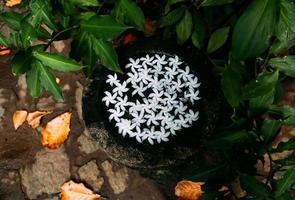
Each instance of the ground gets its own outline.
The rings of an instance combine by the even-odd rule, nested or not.
[[[78,182],[82,182],[88,187],[102,195],[105,199],[116,200],[162,200],[166,199],[160,187],[155,181],[141,176],[138,171],[129,168],[113,161],[107,155],[90,136],[84,124],[82,112],[82,97],[87,81],[82,73],[62,74],[58,74],[65,97],[65,102],[59,103],[55,102],[50,95],[44,93],[40,98],[33,100],[27,92],[26,80],[25,76],[14,77],[10,70],[11,56],[1,57],[0,64],[0,200],[20,200],[27,199],[50,200],[55,200],[59,199],[60,186],[65,182],[71,180]],[[52,110],[53,114],[48,117],[44,117],[42,121],[42,125],[46,124],[49,120],[62,113],[68,111],[73,113],[71,125],[71,131],[68,140],[58,150],[50,150],[42,147],[38,131],[34,131],[27,125],[23,125],[15,132],[12,121],[13,112],[18,109],[24,109],[28,111],[43,110]],[[64,44],[58,45],[61,49]]]

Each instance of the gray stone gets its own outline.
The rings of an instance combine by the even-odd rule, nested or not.
[[[63,148],[56,150],[52,150],[44,149],[37,153],[35,158],[36,160],[33,164],[25,166],[24,168],[20,170],[22,185],[23,189],[27,195],[31,199],[36,199],[39,195],[44,194],[51,194],[58,193],[61,185],[65,182],[70,179],[70,164],[69,159],[65,152]]]
[[[7,171],[1,170],[0,173],[0,196],[1,200],[24,200],[24,196],[21,189],[19,174],[18,175],[17,171]]]
[[[104,180],[101,176],[101,174],[96,164],[96,160],[92,160],[78,170],[78,174],[79,174],[81,180],[86,182],[87,184],[91,186],[94,191],[98,192],[101,188],[104,182]]]
[[[83,134],[80,135],[77,141],[78,141],[79,145],[79,148],[81,152],[88,154],[92,153],[98,150],[100,147],[97,142],[98,141],[96,141],[90,136],[88,131],[85,129],[83,133]]]
[[[128,186],[128,180],[129,176],[128,174],[128,170],[125,166],[118,168],[120,169],[115,170],[113,165],[111,162],[107,161],[106,161],[101,164],[101,165],[108,179],[108,181],[114,193],[115,194],[119,194],[125,191]]]

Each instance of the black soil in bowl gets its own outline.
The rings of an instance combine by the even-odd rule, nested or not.
[[[118,51],[119,60],[121,68],[124,69],[125,65],[129,62],[129,58],[139,58],[149,54],[155,54],[171,56],[176,55],[190,67],[190,71],[197,76],[201,85],[199,89],[201,99],[193,106],[199,113],[199,119],[190,127],[177,132],[176,136],[170,136],[168,142],[163,142],[152,145],[145,141],[141,143],[132,138],[118,134],[118,130],[114,123],[108,120],[109,115],[106,110],[106,107],[102,100],[105,91],[110,89],[106,82],[107,76],[114,73],[106,70],[102,68],[95,71],[93,75],[93,80],[87,89],[84,96],[83,103],[83,111],[85,121],[90,133],[93,137],[110,156],[111,158],[128,166],[139,168],[155,168],[175,166],[184,162],[200,150],[201,142],[204,137],[212,133],[220,117],[221,107],[223,99],[219,88],[219,80],[215,78],[210,71],[205,57],[201,54],[189,48],[182,48],[173,42],[165,42],[155,39],[150,39],[139,42],[136,42],[130,45],[119,48]],[[126,75],[120,75],[121,80],[126,78]]]

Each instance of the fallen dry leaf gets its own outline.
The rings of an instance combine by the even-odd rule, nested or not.
[[[53,113],[50,111],[43,111],[45,112],[39,111],[34,111],[36,112],[29,113],[27,117],[27,120],[28,124],[32,127],[30,128],[37,129],[35,128],[39,127],[41,118],[47,115]]]
[[[67,112],[60,115],[49,122],[47,124],[43,129],[42,132],[42,139],[41,141],[43,146],[47,147],[51,149],[55,149],[57,148],[62,144],[63,144],[68,137],[68,136],[70,129],[71,112]]]
[[[15,130],[17,130],[26,120],[28,113],[27,111],[23,110],[18,110],[14,112],[13,117],[13,122]]]
[[[204,182],[195,182],[185,180],[178,182],[178,183],[175,188],[175,194],[179,199],[180,200],[197,200],[201,197],[204,192],[202,191],[201,186],[205,184]]]
[[[144,35],[146,37],[150,37],[154,35],[155,35],[156,31],[156,21],[150,20],[151,19],[146,19],[144,26],[145,26]]]
[[[6,47],[2,45],[0,45],[0,56],[3,56],[11,53],[11,50]]]
[[[22,0],[7,0],[5,6],[10,7],[12,7],[21,3]]]
[[[128,35],[124,36],[123,40],[123,44],[126,45],[137,40],[137,37],[135,35],[131,34],[126,34]]]
[[[70,181],[65,183],[64,183],[61,188],[61,199],[64,200],[98,200],[100,199],[100,195],[94,193],[89,189],[84,186],[85,185],[81,183],[79,184],[72,181]]]

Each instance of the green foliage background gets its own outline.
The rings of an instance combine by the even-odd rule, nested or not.
[[[243,189],[247,190],[247,196],[238,198],[233,191],[231,198],[235,199],[286,200],[295,198],[291,188],[295,183],[295,159],[294,152],[284,159],[274,160],[272,154],[278,152],[295,149],[295,138],[291,139],[287,142],[281,142],[277,147],[273,145],[282,125],[295,125],[295,109],[289,106],[280,105],[282,86],[285,82],[292,81],[295,76],[295,58],[294,54],[295,36],[295,5],[293,0],[175,0],[168,0],[163,3],[163,16],[157,19],[157,28],[164,39],[176,37],[179,45],[192,45],[205,55],[221,78],[221,86],[225,97],[231,108],[231,116],[219,132],[206,140],[203,148],[218,154],[219,161],[196,168],[190,179],[197,181],[207,181],[206,192],[202,199],[216,199],[223,195],[216,191],[222,185],[227,185],[232,192],[231,184],[233,180],[239,180]],[[49,91],[58,102],[63,100],[62,90],[55,80],[54,72],[70,72],[82,70],[89,76],[95,68],[97,61],[110,70],[122,73],[118,63],[118,58],[112,42],[127,30],[131,29],[139,31],[145,31],[145,19],[144,14],[137,2],[130,0],[105,1],[91,0],[24,0],[18,7],[22,9],[21,13],[1,7],[0,20],[14,30],[7,39],[0,32],[0,44],[11,49],[16,53],[12,61],[11,70],[16,75],[26,74],[28,87],[33,98],[39,97],[43,90]],[[53,41],[59,40],[72,38],[70,58],[66,58],[62,55],[47,52],[48,48]],[[270,162],[270,172],[265,175],[257,174],[255,167],[256,161],[266,162],[264,154]],[[42,40],[47,44],[31,46],[35,40]],[[277,176],[278,172],[283,176]]]

